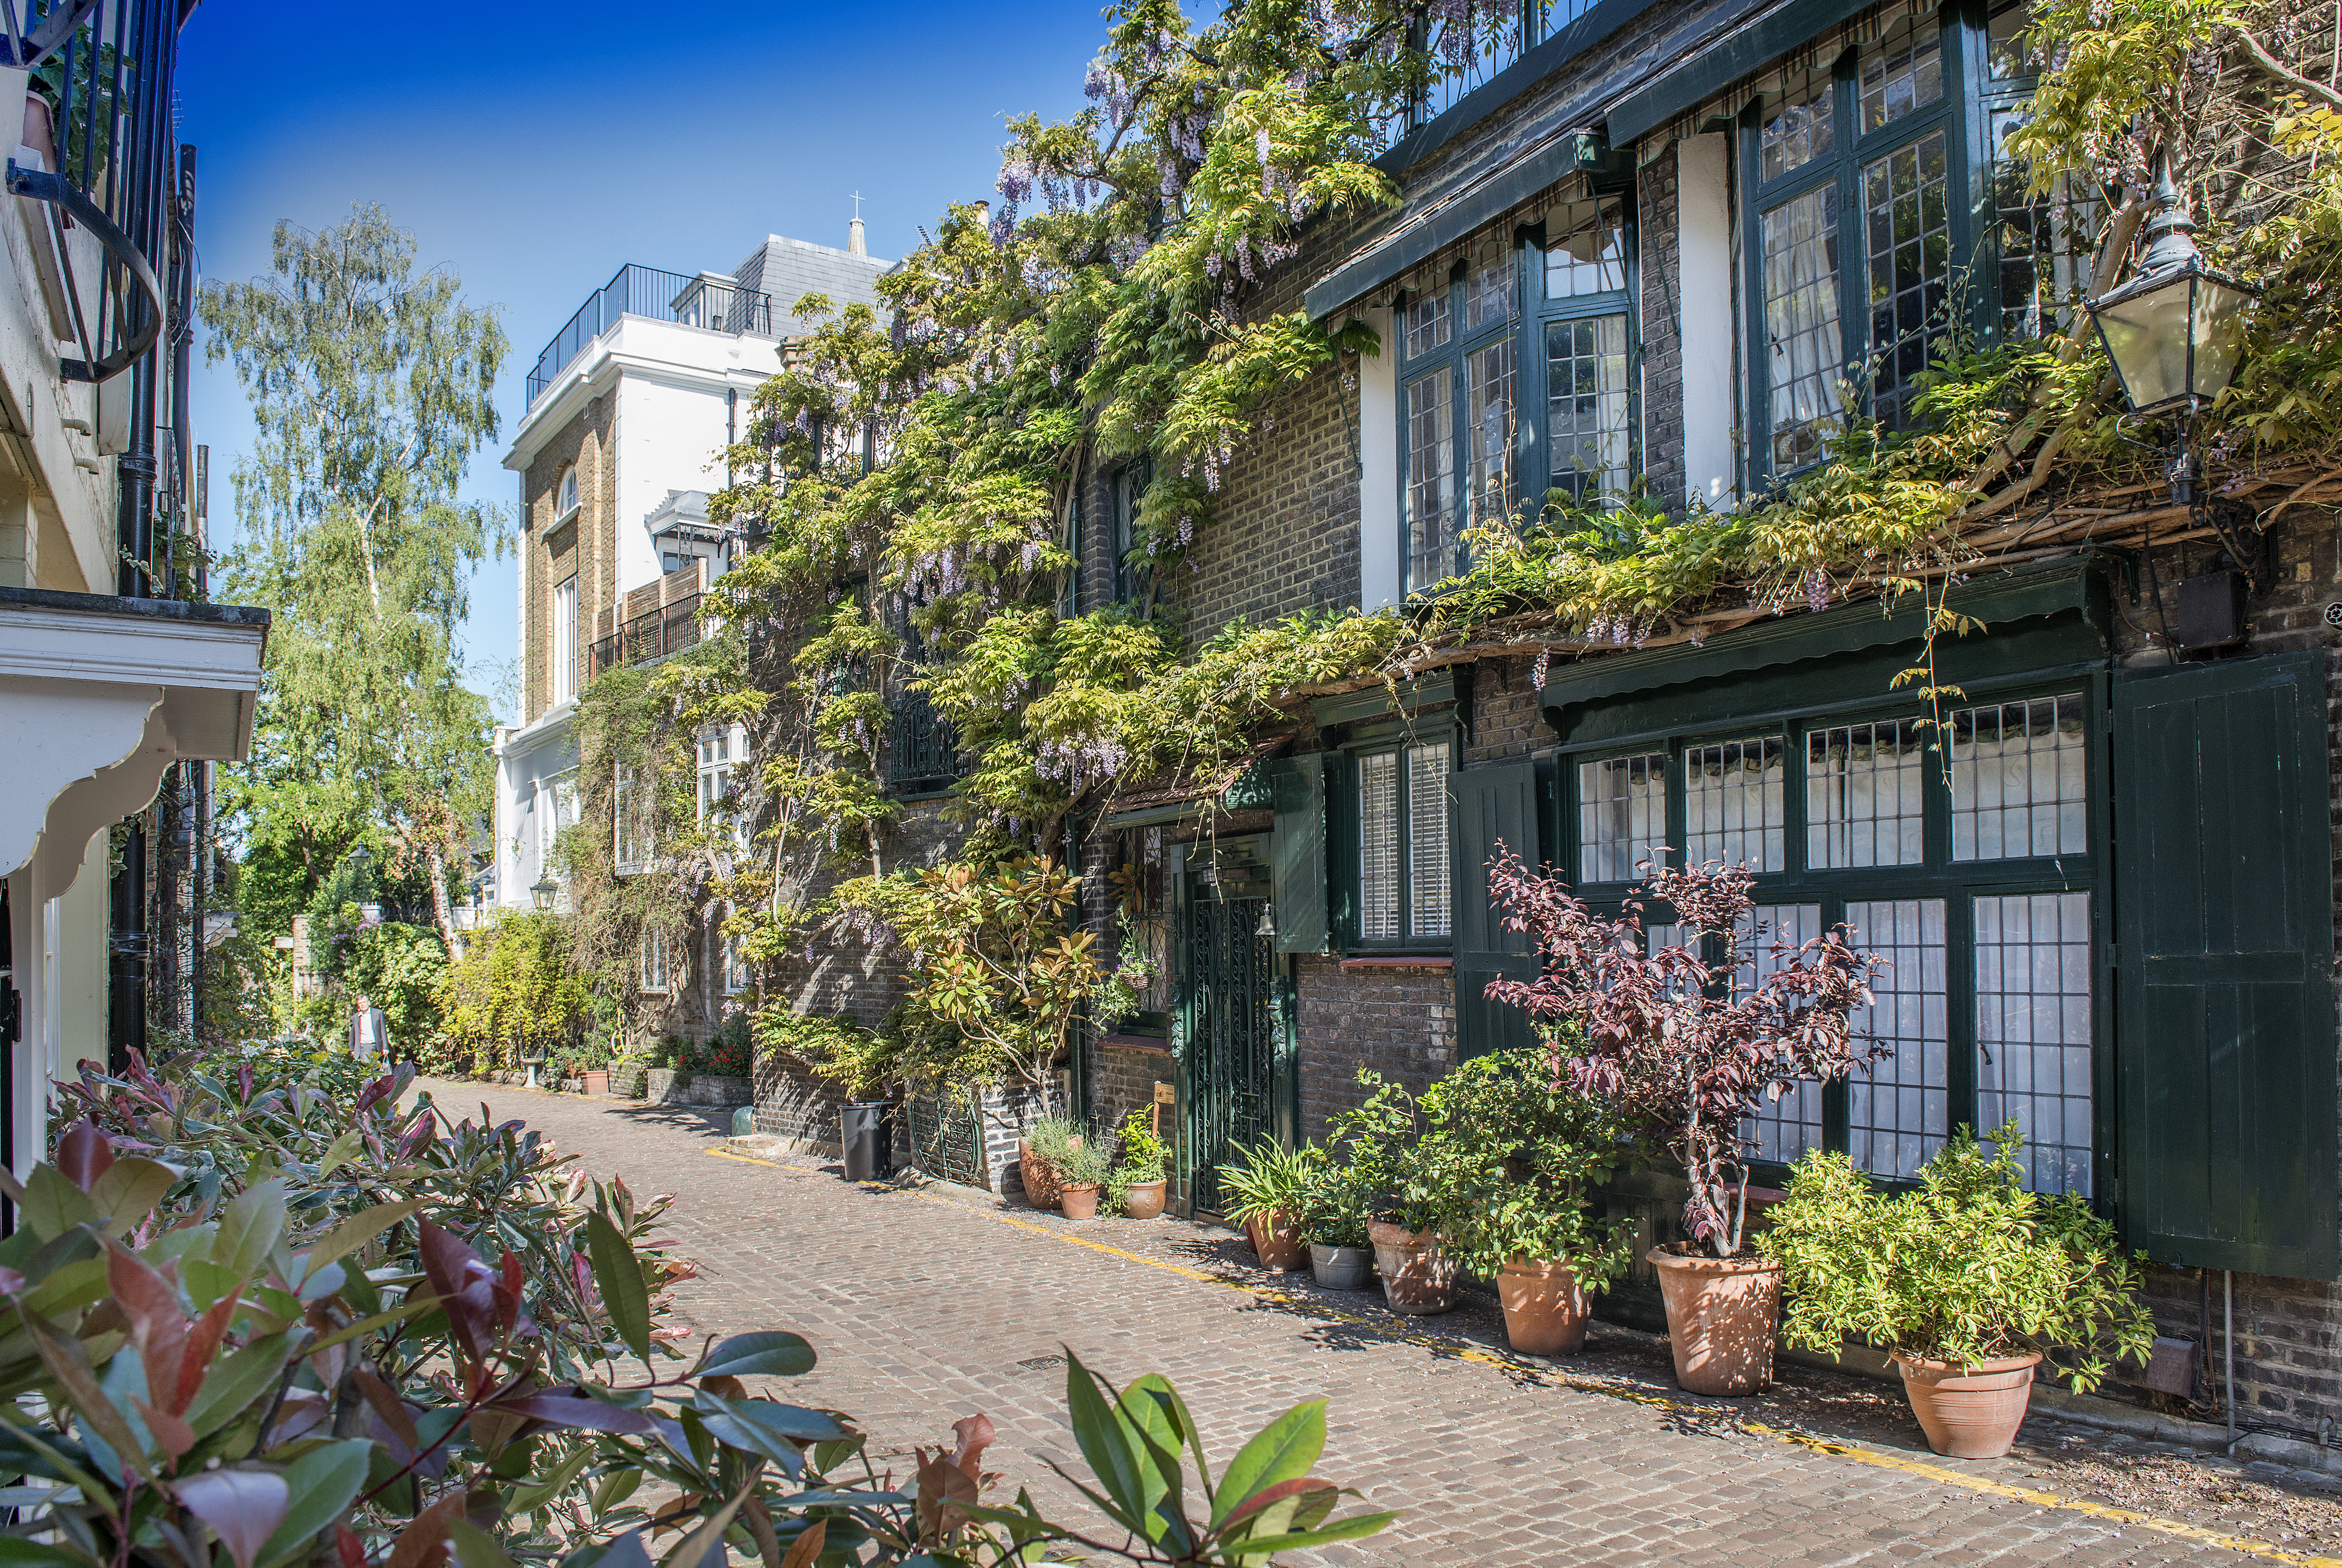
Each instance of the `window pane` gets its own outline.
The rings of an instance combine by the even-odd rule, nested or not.
[[[1467,430],[1471,522],[1481,526],[1508,514],[1516,500],[1515,465],[1516,338],[1507,335],[1466,355]]]
[[[2069,325],[2087,290],[2095,238],[2106,216],[2104,204],[2061,174],[2055,190],[2037,197],[2030,193],[2030,167],[2006,151],[2007,137],[2027,119],[2027,108],[2020,105],[1991,110],[1992,178],[1997,225],[2002,332],[2008,338],[2037,337]]]
[[[1865,54],[1858,89],[1860,130],[1864,135],[1942,99],[1943,79],[1940,29],[1932,20],[1924,20],[1915,24],[1904,37],[1877,44]]]
[[[1919,864],[1922,860],[1922,797],[1924,743],[1915,722],[1892,721],[1808,732],[1808,867],[1821,869]]]
[[[1471,332],[1510,319],[1516,314],[1517,274],[1513,254],[1508,247],[1489,246],[1476,259],[1467,272],[1465,284],[1466,331]]]
[[[1899,429],[1911,422],[1909,404],[1936,343],[1950,326],[1951,246],[1947,195],[1947,145],[1946,134],[1939,130],[1866,166],[1863,185],[1867,238],[1873,408],[1881,424]]]
[[[1411,937],[1446,938],[1451,933],[1447,781],[1450,764],[1450,746],[1444,743],[1411,748],[1407,754],[1409,773],[1408,914]]]
[[[1626,882],[1636,878],[1637,863],[1653,856],[1666,840],[1666,759],[1663,753],[1584,763],[1579,765],[1580,878],[1586,882]]]
[[[2030,21],[2028,6],[2021,0],[1996,6],[1987,21],[1987,66],[1990,75],[1996,80],[2015,80],[2037,75],[2040,63],[2027,55],[2019,44],[2019,35]]]
[[[1448,288],[1437,285],[1408,303],[1406,317],[1406,353],[1410,357],[1431,352],[1446,345],[1452,337],[1453,324]]]
[[[1760,154],[1766,181],[1791,172],[1833,151],[1835,86],[1826,77],[1809,86],[1799,101],[1784,105],[1765,120],[1760,130]]]
[[[1717,744],[1686,750],[1686,852],[1691,864],[1746,864],[1763,874],[1785,869],[1785,745],[1777,737]]]
[[[1753,1158],[1790,1163],[1808,1149],[1820,1146],[1823,1138],[1821,1084],[1802,1081],[1771,1103],[1761,1102],[1754,1114],[1743,1120],[1741,1134],[1753,1144]],[[1735,975],[1736,991],[1744,995],[1784,966],[1772,949],[1777,942],[1793,948],[1821,934],[1819,905],[1760,905],[1754,909],[1754,974]]]
[[[1820,458],[1824,436],[1836,431],[1841,408],[1839,388],[1842,352],[1838,294],[1837,186],[1830,184],[1764,214],[1761,221],[1767,335],[1769,346],[1769,423],[1774,466],[1793,469]]]
[[[1980,1132],[1987,1132],[2013,1115],[2027,1141],[2017,1157],[2032,1190],[2091,1195],[2093,1136],[2090,907],[2087,893],[1977,898],[1976,902],[1977,1036]]]
[[[1616,197],[1566,204],[1552,210],[1546,217],[1547,243],[1544,255],[1545,295],[1551,301],[1624,291],[1626,287],[1623,203]]]
[[[1456,551],[1454,444],[1450,370],[1444,366],[1407,385],[1408,474],[1406,489],[1410,559],[1409,588],[1422,589],[1452,574]]]
[[[1945,904],[1940,900],[1849,903],[1844,914],[1855,945],[1884,955],[1893,966],[1872,980],[1875,1003],[1854,1014],[1853,1024],[1861,1033],[1893,1049],[1893,1054],[1855,1073],[1849,1080],[1849,1153],[1857,1167],[1876,1174],[1908,1178],[1945,1144],[1949,1128],[1946,963]]]
[[[1952,856],[1957,862],[2087,853],[2085,708],[2079,693],[2050,698],[1959,710],[1951,714]]]
[[[1399,936],[1397,861],[1397,753],[1386,752],[1362,757],[1359,761],[1360,839],[1360,900],[1359,934],[1362,940],[1396,941]]]
[[[1546,330],[1549,440],[1553,486],[1570,490],[1579,501],[1625,491],[1630,480],[1631,429],[1626,315],[1620,315],[1553,324]]]

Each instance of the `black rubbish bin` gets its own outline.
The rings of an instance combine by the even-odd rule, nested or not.
[[[842,1114],[844,1174],[850,1181],[859,1182],[883,1179],[891,1174],[887,1115],[891,1107],[887,1102],[846,1103]]]

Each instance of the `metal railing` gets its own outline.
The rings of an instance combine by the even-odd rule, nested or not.
[[[955,727],[936,714],[925,692],[905,691],[889,701],[890,722],[886,769],[886,784],[898,790],[946,785],[962,776],[965,771]]]
[[[627,315],[733,334],[773,335],[772,296],[716,277],[677,275],[630,264],[620,268],[610,283],[594,293],[541,353],[527,380],[527,397],[531,406],[596,338]]]
[[[588,651],[586,679],[591,681],[616,665],[646,663],[696,645],[702,639],[699,594],[695,594],[625,621],[615,634],[594,641]]]
[[[1446,11],[1435,18],[1426,14],[1410,31],[1409,46],[1426,56],[1435,79],[1402,110],[1383,119],[1379,127],[1386,146],[1430,123],[1479,87],[1485,85],[1534,47],[1593,8],[1597,0],[1520,0],[1508,4],[1473,6],[1460,19]]]

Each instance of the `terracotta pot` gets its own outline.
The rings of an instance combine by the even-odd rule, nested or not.
[[[591,1095],[606,1095],[609,1092],[609,1072],[606,1069],[583,1070],[582,1076],[583,1093]]]
[[[1309,1249],[1315,1283],[1321,1289],[1360,1290],[1369,1288],[1373,1281],[1373,1253],[1367,1248],[1324,1246],[1312,1243]]]
[[[1661,1246],[1646,1255],[1659,1274],[1678,1383],[1687,1392],[1713,1395],[1746,1395],[1770,1385],[1780,1303],[1780,1264],[1764,1257],[1716,1258],[1711,1255],[1687,1254]]]
[[[1050,1208],[1057,1205],[1063,1183],[1060,1175],[1050,1163],[1035,1153],[1029,1142],[1020,1137],[1018,1144],[1020,1174],[1026,1197],[1037,1208]],[[1072,1140],[1074,1146],[1080,1146],[1078,1138]]]
[[[1263,1267],[1283,1271],[1301,1268],[1308,1260],[1307,1247],[1299,1229],[1297,1217],[1281,1208],[1267,1214],[1249,1216],[1245,1223],[1246,1232]]]
[[[1087,1221],[1096,1217],[1101,1188],[1096,1183],[1069,1184],[1063,1186],[1058,1195],[1062,1212],[1068,1220]]]
[[[1126,1189],[1124,1209],[1126,1216],[1135,1220],[1150,1220],[1159,1217],[1164,1210],[1167,1187],[1167,1179],[1159,1179],[1152,1182],[1133,1184]]]
[[[1907,1396],[1935,1453],[1967,1459],[1998,1458],[2010,1452],[2027,1411],[2030,1391],[2041,1354],[1986,1361],[1972,1368],[1958,1368],[1897,1352],[1891,1353],[1903,1376]]]
[[[1388,1305],[1395,1311],[1410,1315],[1431,1315],[1450,1310],[1455,1304],[1454,1270],[1436,1233],[1410,1231],[1399,1225],[1371,1221],[1367,1229]]]
[[[1590,1303],[1568,1262],[1535,1261],[1516,1256],[1503,1266],[1496,1282],[1509,1343],[1517,1353],[1546,1356],[1575,1354],[1584,1347],[1590,1316]]]

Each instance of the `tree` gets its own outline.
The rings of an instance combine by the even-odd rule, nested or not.
[[[423,864],[441,937],[454,948],[447,882],[489,800],[488,704],[465,685],[455,634],[466,613],[469,572],[509,543],[501,512],[456,498],[472,454],[499,429],[492,387],[508,345],[495,310],[465,304],[458,278],[442,268],[415,275],[415,241],[374,206],[358,206],[345,225],[313,234],[283,222],[275,230],[272,274],[247,283],[209,282],[202,294],[208,363],[230,360],[250,400],[259,437],[232,474],[240,539],[224,565],[228,596],[275,608],[250,761],[232,774],[225,803],[252,840],[301,847],[311,877],[325,864],[308,854],[369,839],[395,863]]]

